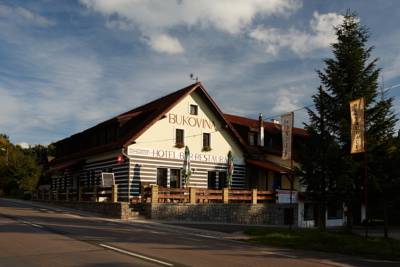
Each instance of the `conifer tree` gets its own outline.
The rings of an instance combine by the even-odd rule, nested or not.
[[[301,181],[306,188],[308,195],[314,203],[318,204],[318,215],[320,224],[324,224],[326,207],[330,203],[337,201],[343,201],[347,208],[347,216],[348,230],[352,228],[354,212],[361,212],[353,208],[362,202],[362,195],[365,177],[367,177],[368,189],[377,193],[371,197],[378,195],[385,200],[392,186],[396,181],[388,170],[388,164],[393,162],[392,143],[396,118],[392,110],[393,98],[387,98],[382,90],[378,89],[378,81],[380,69],[376,66],[377,58],[371,58],[372,47],[367,46],[369,34],[366,28],[362,26],[354,13],[347,12],[341,25],[335,28],[337,40],[332,46],[333,58],[324,59],[325,69],[317,72],[321,82],[321,86],[313,97],[315,111],[308,110],[310,122],[306,127],[309,137],[299,157]],[[366,153],[350,155],[351,137],[350,115],[349,102],[363,96],[365,100],[365,131]]]
[[[378,89],[379,68],[377,68],[377,58],[371,58],[372,47],[368,47],[367,42],[369,37],[368,30],[360,24],[358,17],[353,13],[347,12],[341,25],[335,28],[338,41],[332,45],[333,58],[325,59],[325,68],[318,72],[322,85],[330,99],[330,109],[333,115],[328,117],[331,133],[340,147],[341,157],[344,161],[345,166],[335,184],[341,188],[344,195],[343,199],[348,209],[347,221],[350,230],[352,225],[353,211],[354,204],[361,198],[362,187],[365,173],[370,185],[380,184],[382,177],[386,175],[383,167],[388,155],[388,141],[393,137],[396,118],[392,111],[393,98],[386,98]],[[367,162],[368,169],[364,173],[365,154],[358,154],[350,155],[350,147],[351,143],[350,134],[350,117],[349,102],[363,96],[365,100],[365,115]]]

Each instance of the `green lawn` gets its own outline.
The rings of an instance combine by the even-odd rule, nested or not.
[[[371,237],[367,238],[353,234],[341,232],[324,232],[314,229],[296,229],[290,230],[286,228],[250,228],[244,232],[251,236],[250,242],[274,246],[284,247],[296,249],[313,250],[361,256],[372,258],[392,260],[400,260],[400,240],[390,239],[386,239],[378,237]]]

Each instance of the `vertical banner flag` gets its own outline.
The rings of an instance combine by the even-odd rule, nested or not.
[[[183,161],[182,175],[184,179],[184,181],[183,179],[184,184],[185,189],[189,184],[189,180],[191,175],[190,160],[190,151],[188,147],[189,146],[185,146],[184,163]]]
[[[365,152],[364,149],[364,141],[365,127],[364,114],[365,106],[364,99],[363,97],[352,101],[350,101],[351,128],[351,154]]]
[[[234,166],[232,152],[230,151],[229,150],[228,155],[227,168],[228,184],[228,188],[231,188],[232,184],[233,174],[234,170]]]
[[[282,134],[282,159],[285,160],[291,160],[292,156],[292,132],[294,121],[294,113],[292,112],[281,116]]]

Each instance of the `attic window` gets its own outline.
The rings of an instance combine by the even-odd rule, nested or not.
[[[191,104],[190,107],[190,114],[193,115],[198,115],[198,106],[196,105]]]
[[[248,132],[248,143],[251,147],[252,146],[256,145],[256,133],[254,132]]]

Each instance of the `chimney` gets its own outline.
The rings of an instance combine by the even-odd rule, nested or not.
[[[263,120],[262,113],[260,113],[259,116],[259,141],[258,139],[259,146],[264,147],[264,131]]]

